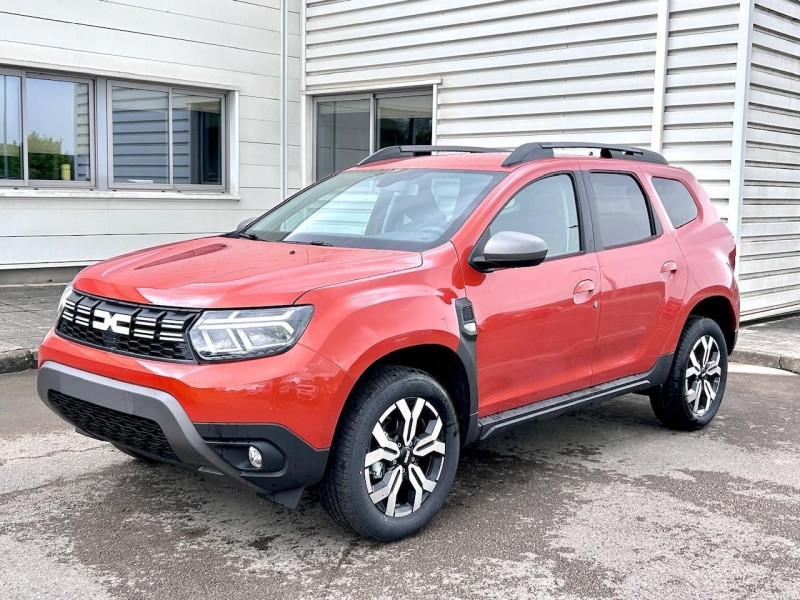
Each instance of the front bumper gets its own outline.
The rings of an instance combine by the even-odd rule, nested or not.
[[[328,450],[315,449],[285,427],[275,424],[221,423],[193,423],[176,398],[164,391],[123,382],[51,361],[45,361],[40,365],[37,384],[39,396],[54,411],[84,434],[122,446],[145,456],[211,474],[225,475],[242,483],[262,496],[291,507],[296,505],[305,487],[321,480],[327,462]],[[258,470],[250,468],[241,458],[250,444],[260,448],[265,464]]]

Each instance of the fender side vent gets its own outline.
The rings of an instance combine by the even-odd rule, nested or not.
[[[461,308],[463,322],[467,323],[475,321],[475,317],[474,312],[472,305],[466,305]]]

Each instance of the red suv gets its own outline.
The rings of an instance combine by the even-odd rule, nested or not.
[[[305,487],[318,483],[322,504],[337,522],[362,535],[387,542],[418,532],[439,511],[454,480],[461,446],[486,438],[518,423],[546,418],[631,392],[648,394],[656,415],[667,427],[689,430],[706,426],[718,411],[726,385],[727,357],[735,345],[740,299],[734,275],[735,243],[699,184],[687,171],[669,166],[661,155],[637,148],[582,144],[529,143],[509,152],[476,148],[424,146],[386,148],[304,190],[232,233],[141,250],[84,269],[63,294],[57,324],[40,346],[38,388],[45,403],[84,434],[102,440],[139,459],[161,461],[239,480],[264,497],[295,507]]]

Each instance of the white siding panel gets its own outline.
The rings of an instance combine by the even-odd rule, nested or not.
[[[757,0],[755,6],[745,159],[745,178],[741,254],[740,260],[743,315],[747,318],[770,316],[800,310],[800,24],[800,2],[793,0]]]
[[[399,2],[353,0],[307,7],[306,86],[310,93],[342,87],[369,90],[379,83],[401,85],[404,80],[438,79],[437,141],[512,147],[532,139],[584,140],[649,145],[652,120],[657,0],[634,0],[630,2],[558,0],[549,2],[466,0],[426,0]]]

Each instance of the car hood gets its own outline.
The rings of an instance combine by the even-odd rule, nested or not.
[[[417,252],[329,247],[267,242],[221,237],[210,237],[145,249],[105,261],[84,269],[75,279],[74,288],[87,293],[119,300],[165,306],[200,308],[236,308],[291,305],[306,291],[321,287],[417,267],[422,264],[421,254]]]

